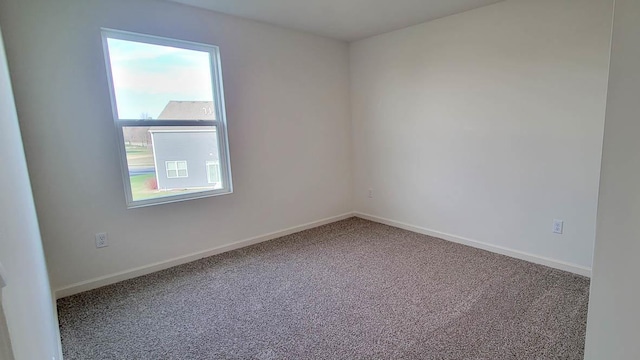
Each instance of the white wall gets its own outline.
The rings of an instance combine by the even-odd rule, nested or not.
[[[18,112],[23,129],[25,146],[52,284],[57,288],[207,249],[351,211],[351,178],[348,47],[346,43],[167,2],[144,0],[13,0],[0,3],[0,16],[4,29]],[[101,26],[219,45],[221,52],[229,128],[230,150],[235,194],[130,210],[126,210],[100,37]],[[94,233],[105,231],[109,234],[110,247],[98,250],[94,247]]]
[[[57,326],[38,226],[18,123],[2,39],[2,32],[0,32],[0,153],[2,157],[3,174],[0,178],[0,262],[6,270],[7,287],[2,290],[2,302],[16,360],[51,359],[58,356],[59,348]]]
[[[606,116],[596,240],[586,342],[586,359],[593,360],[606,359],[617,360],[640,359],[640,313],[638,306],[640,299],[640,151],[640,3],[636,0],[616,0],[607,109]]]
[[[354,208],[360,212],[463,238],[558,261],[575,270],[588,273],[592,259],[604,118],[612,9],[613,0],[512,0],[356,42],[351,45],[351,84],[354,160]],[[552,235],[553,218],[565,220],[565,235]],[[369,188],[374,189],[373,199],[366,196]]]
[[[53,286],[57,289],[321,219],[337,216],[352,210],[555,260],[588,272],[591,265],[607,76],[612,0],[511,0],[351,44],[171,3],[146,0],[1,1],[0,20],[3,24],[26,151]],[[101,26],[220,45],[222,56],[235,194],[126,211],[99,32]],[[109,232],[110,247],[97,250],[92,242],[95,232]],[[565,235],[550,234],[552,218],[565,219]],[[374,199],[367,198],[367,189],[374,188]]]

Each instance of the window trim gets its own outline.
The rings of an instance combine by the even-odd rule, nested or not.
[[[115,127],[120,156],[121,170],[124,187],[127,209],[135,208],[229,194],[233,193],[233,185],[229,152],[227,125],[220,51],[218,46],[145,34],[105,28],[101,28],[102,43],[113,118]],[[214,106],[216,114],[215,120],[154,120],[120,119],[118,114],[108,43],[109,38],[185,49],[206,52],[210,54],[210,66]],[[219,158],[222,188],[141,200],[134,200],[132,192],[124,138],[123,127],[157,127],[192,126],[215,126],[218,143]]]

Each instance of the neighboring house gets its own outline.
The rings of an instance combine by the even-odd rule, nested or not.
[[[149,130],[152,140],[157,186],[158,190],[168,190],[202,188],[209,187],[222,188],[217,134],[216,129],[211,127],[154,127]],[[170,101],[159,116],[157,120],[215,120],[215,113],[212,102],[200,101]]]

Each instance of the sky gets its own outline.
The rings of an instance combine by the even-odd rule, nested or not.
[[[205,52],[108,38],[109,54],[119,119],[136,120],[141,119],[143,114],[147,114],[155,120],[170,100],[185,101],[213,101],[213,95],[211,77],[210,54]]]

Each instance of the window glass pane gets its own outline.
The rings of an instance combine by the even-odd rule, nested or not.
[[[215,110],[212,86],[211,61],[211,53],[204,51],[199,51],[117,39],[107,38],[109,57],[117,110],[119,119],[136,120],[215,120]]]
[[[123,127],[123,132],[132,198],[135,201],[176,195],[181,194],[222,189],[223,185],[220,176],[213,183],[209,181],[210,175],[206,167],[195,165],[206,163],[220,163],[220,155],[218,149],[217,127],[188,127],[162,126],[160,127]]]

